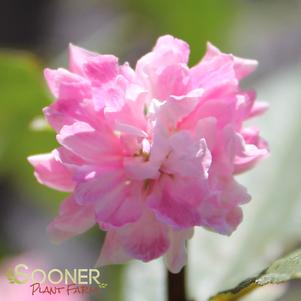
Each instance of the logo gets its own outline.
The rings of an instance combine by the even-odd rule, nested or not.
[[[103,289],[107,287],[107,283],[102,282],[100,276],[100,270],[95,268],[89,269],[65,269],[63,270],[56,268],[49,270],[45,270],[41,268],[37,268],[31,271],[26,264],[21,263],[10,269],[6,273],[8,281],[11,284],[23,285],[28,284],[31,289],[32,295],[41,294],[47,294],[52,295],[61,294],[65,294],[69,295],[74,294],[88,294],[93,293],[100,289]]]

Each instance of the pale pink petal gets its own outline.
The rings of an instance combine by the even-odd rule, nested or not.
[[[99,56],[99,54],[87,50],[79,47],[72,44],[70,44],[69,47],[69,68],[72,72],[83,75],[83,67],[89,58],[91,58]]]
[[[85,99],[81,101],[78,101],[66,99],[60,99],[55,102],[43,110],[45,116],[47,120],[54,129],[58,132],[66,125],[71,125],[77,121],[81,121],[87,123],[97,129],[103,127],[104,119],[103,112],[96,110],[95,104],[91,100]]]
[[[234,58],[234,69],[236,73],[236,75],[239,80],[244,78],[248,76],[250,74],[254,72],[258,65],[258,63],[256,60],[246,59],[238,57],[233,56]]]
[[[265,102],[256,102],[253,107],[251,111],[249,116],[250,118],[255,117],[264,113],[268,110],[269,106],[269,104]]]
[[[250,196],[242,185],[239,184],[231,178],[227,179],[213,180],[209,189],[210,193],[207,194],[207,199],[201,203],[198,209],[202,214],[202,226],[220,234],[229,235],[234,231],[241,222],[242,218],[242,209],[238,206],[245,203],[250,200]]]
[[[72,152],[63,147],[60,147],[53,151],[53,152],[55,159],[67,166],[69,167],[67,168],[71,168],[75,166],[81,166],[86,164],[86,160],[85,162],[83,159],[76,155]]]
[[[124,185],[121,190],[120,187],[116,187],[113,192],[106,194],[95,206],[96,214],[96,218],[98,223],[102,229],[106,230],[114,228],[118,228],[128,224],[136,222],[142,215],[144,206],[143,201],[142,189],[143,183],[135,183],[125,182],[125,187]]]
[[[55,158],[54,153],[46,154],[32,156],[28,157],[28,160],[35,170],[35,175],[37,179],[40,183],[52,188],[63,191],[71,191],[75,188],[75,183],[73,179],[73,174],[60,162]]]
[[[158,76],[157,81],[153,83],[152,92],[152,96],[157,99],[166,100],[170,98],[170,96],[179,96],[188,94],[189,83],[190,85],[189,69],[184,65],[176,64],[178,65],[171,65],[166,67]]]
[[[112,264],[122,264],[130,260],[131,256],[127,254],[123,248],[117,231],[113,230],[111,230],[107,232],[103,246],[102,246],[100,255],[97,261],[96,266],[102,266]]]
[[[120,155],[120,146],[117,137],[112,133],[104,131],[104,132],[99,131],[92,127],[88,124],[83,122],[76,122],[71,125],[67,125],[63,127],[57,137],[58,142],[63,146],[75,154],[91,163],[97,163],[104,162],[108,165],[114,164],[118,164]]]
[[[265,159],[269,154],[267,143],[259,136],[259,130],[250,128],[243,131],[242,136],[237,134],[237,144],[238,144],[235,158],[234,163],[235,173],[240,173],[252,168],[255,164],[261,160]]]
[[[224,54],[216,47],[210,43],[208,43],[207,46],[207,52],[204,58],[204,60],[212,60],[217,57],[226,56],[230,57],[233,61],[233,68],[235,72],[235,74],[238,80],[240,80],[247,76],[253,72],[254,72],[258,64],[257,60],[246,59],[234,56],[231,54]]]
[[[125,183],[123,172],[117,169],[106,169],[106,168],[102,170],[97,170],[97,172],[93,172],[85,176],[77,185],[75,189],[74,194],[76,201],[80,204],[94,204],[98,203],[98,206],[102,205],[104,208],[108,204],[104,201],[103,197],[115,189],[122,188],[124,187]]]
[[[125,172],[130,179],[137,180],[157,179],[160,175],[159,171],[160,165],[155,162],[149,161],[145,161],[144,158],[139,157],[135,157],[133,158],[125,158],[123,163]]]
[[[209,150],[213,150],[217,142],[217,122],[216,118],[212,117],[206,117],[208,118],[200,119],[197,123],[195,129],[195,134],[196,138],[201,140],[202,138],[205,139],[207,145],[209,149]]]
[[[166,66],[176,64],[187,64],[189,56],[189,45],[185,42],[179,39],[177,39],[169,35],[166,35],[159,38],[153,50],[149,53],[142,57],[137,63],[136,68],[136,72],[139,76],[149,72],[152,67],[162,68],[161,70]]]
[[[85,74],[91,81],[94,85],[99,85],[104,84],[114,79],[119,73],[119,69],[118,60],[115,56],[111,55],[101,55],[97,56],[88,58],[87,62],[84,64],[83,69]]]
[[[218,53],[215,47],[208,43],[207,48],[207,52],[205,56],[196,66],[192,67],[190,71],[192,84],[192,87],[197,88],[202,87],[200,88],[211,89],[216,88],[226,83],[230,85],[238,86],[238,82],[234,68],[234,59],[230,56],[222,53]]]
[[[208,171],[210,167],[211,163],[211,156],[210,152],[207,147],[205,139],[201,139],[200,141],[195,141],[191,135],[186,131],[181,131],[169,137],[169,142],[170,150],[168,156],[162,166],[160,170],[168,174],[184,176],[185,177],[198,177],[203,178],[207,177]]]
[[[168,155],[170,148],[168,141],[169,135],[168,129],[166,128],[160,120],[157,120],[155,126],[154,125],[153,136],[154,134],[153,140],[151,145],[150,158],[149,160],[158,166],[160,166]]]
[[[187,259],[187,255],[186,246],[187,240],[191,239],[193,235],[193,228],[186,230],[181,230],[177,231],[172,229],[169,233],[170,241],[170,246],[167,252],[164,257],[164,261],[169,271],[173,273],[179,273],[184,266],[185,266]]]
[[[145,213],[136,223],[128,225],[119,229],[118,232],[120,239],[122,245],[124,249],[130,257],[142,260],[142,261],[147,262],[157,258],[163,255],[167,251],[169,247],[168,228],[155,219],[155,217],[150,213]]]
[[[203,93],[203,89],[195,89],[186,95],[182,96],[170,96],[170,99],[162,102],[155,99],[152,100],[149,107],[149,113],[150,119],[155,119],[160,121],[165,127],[170,128],[176,127],[178,123],[179,123],[187,116],[192,113],[198,104],[201,97]]]
[[[125,124],[120,122],[118,122],[115,127],[115,130],[128,135],[132,135],[138,137],[143,138],[147,137],[147,133],[144,131],[134,126],[129,124]]]
[[[48,231],[54,241],[59,242],[69,238],[85,232],[92,227],[95,223],[95,215],[93,207],[89,206],[78,205],[74,200],[75,199],[71,196],[64,201],[61,205],[59,215],[52,221],[48,227]]]
[[[50,89],[53,94],[56,98],[65,99],[80,100],[85,98],[89,98],[92,96],[91,87],[89,83],[85,78],[78,75],[70,72],[64,69],[53,70],[49,69],[45,69],[44,74],[47,81]]]
[[[201,100],[195,108],[193,112],[185,117],[180,123],[178,127],[185,129],[194,129],[197,125],[200,119],[209,118],[215,118],[217,122],[217,127],[222,128],[230,124],[231,125],[236,126],[238,119],[237,106],[237,99],[236,95],[232,93],[228,95],[220,95],[215,97],[209,98],[205,97],[201,99]]]
[[[170,35],[164,35],[166,36],[162,36],[158,39],[153,51],[155,53],[159,56],[164,55],[167,53],[171,54],[171,56],[169,59],[173,62],[186,64],[188,63],[190,48],[189,50],[189,45],[184,41],[180,39],[174,37]]]
[[[136,68],[136,72],[137,76],[140,80],[144,87],[150,90],[150,94],[155,95],[158,88],[160,84],[159,77],[162,72],[164,72],[164,69],[170,66],[176,65],[187,64],[189,55],[189,48],[188,44],[181,40],[175,38],[169,35],[167,35],[158,39],[158,40],[152,52],[149,53],[142,57],[137,63]],[[184,77],[176,75],[174,78],[174,82],[177,83],[181,82]],[[182,84],[180,85],[186,90],[186,83]],[[173,86],[177,90],[179,87]],[[172,74],[168,72],[170,77]]]
[[[223,235],[230,235],[237,229],[238,225],[242,222],[243,216],[243,215],[242,211],[240,207],[232,207],[227,209],[225,208],[224,210],[220,209],[217,211],[215,207],[216,212],[214,215],[213,211],[211,215],[206,217],[205,222],[204,221],[203,226],[209,230],[216,232]]]
[[[197,211],[197,208],[202,199],[201,197],[203,192],[202,183],[197,179],[191,178],[193,179],[181,178],[177,177],[173,179],[167,176],[163,176],[160,180],[160,186],[158,185],[147,198],[147,203],[156,216],[160,221],[177,229],[183,229],[195,226],[196,225],[200,225],[201,221],[201,213]]]

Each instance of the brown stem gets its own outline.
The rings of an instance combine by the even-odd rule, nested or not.
[[[168,301],[187,301],[186,297],[185,282],[185,268],[184,268],[177,274],[173,274],[169,272],[167,277],[168,283]]]

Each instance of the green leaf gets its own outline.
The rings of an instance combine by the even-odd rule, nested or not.
[[[247,279],[234,288],[220,293],[214,296],[209,299],[211,301],[232,301],[239,300],[253,291],[257,288],[267,285],[272,284],[279,284],[290,280],[297,279],[301,279],[301,249],[300,249],[287,256],[277,260],[271,264],[268,268],[255,277]]]

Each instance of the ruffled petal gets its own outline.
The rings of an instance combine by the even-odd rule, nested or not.
[[[124,186],[124,177],[123,172],[117,169],[105,169],[100,170],[100,168],[96,173],[95,171],[87,174],[77,185],[74,191],[76,201],[80,204],[94,204],[100,202],[104,207],[106,203],[102,200],[104,196],[112,191],[116,188]]]
[[[170,96],[170,99],[162,102],[154,99],[150,102],[149,109],[149,115],[150,119],[158,121],[168,128],[176,128],[179,123],[187,116],[194,111],[203,93],[203,89],[195,89],[186,95],[182,96]]]
[[[69,44],[69,67],[70,71],[84,76],[84,72],[83,68],[88,59],[91,58],[99,56],[100,55],[96,53],[71,44]]]
[[[119,73],[119,69],[118,60],[115,56],[111,55],[101,55],[94,57],[90,57],[84,65],[83,68],[86,77],[88,77],[91,81],[93,85],[101,85],[106,83],[116,78],[116,77]]]
[[[129,181],[125,181],[111,191],[104,195],[102,199],[95,204],[96,218],[98,223],[102,229],[107,230],[113,228],[118,228],[128,224],[136,222],[142,215],[144,206],[142,193],[143,183],[130,183]]]
[[[113,135],[113,133],[108,133],[105,131],[101,132],[92,127],[88,124],[84,122],[76,122],[71,125],[67,125],[63,127],[57,137],[58,142],[63,146],[75,154],[89,162],[94,163],[99,163],[103,162],[107,165],[116,164],[118,163],[120,154],[120,146],[117,137]]]
[[[221,180],[214,179],[209,188],[209,192],[206,196],[206,198],[200,205],[198,209],[202,216],[202,220],[201,225],[215,232],[225,235],[231,235],[232,233],[242,221],[243,214],[241,208],[238,206],[250,201],[250,196],[245,188],[230,177],[229,179],[219,179]]]
[[[35,170],[35,175],[37,179],[40,183],[52,188],[63,191],[71,191],[74,189],[75,185],[72,172],[68,169],[59,161],[55,158],[54,151],[53,153],[37,155],[28,157],[28,160]]]
[[[208,42],[207,48],[207,52],[203,59],[196,66],[192,67],[190,71],[192,87],[197,88],[211,89],[215,88],[215,89],[224,84],[238,86],[238,80],[234,68],[234,59],[230,55],[224,54],[220,52],[212,45]]]
[[[201,213],[197,211],[199,204],[202,200],[202,196],[204,192],[204,188],[199,179],[191,178],[184,178],[176,177],[173,179],[167,175],[161,177],[160,182],[154,189],[151,194],[147,198],[147,204],[151,210],[155,213],[156,217],[164,224],[169,225],[175,229],[183,229],[195,226],[201,224]]]
[[[152,92],[152,97],[161,100],[166,100],[173,96],[178,96],[187,95],[190,83],[189,70],[187,66],[180,64],[175,65],[171,65],[166,67],[158,76],[157,80],[153,83]]]
[[[119,229],[118,232],[120,240],[124,249],[130,257],[138,259],[147,262],[157,258],[164,254],[168,249],[170,244],[168,236],[168,228],[164,225],[155,219],[155,217],[150,212],[145,212],[143,216],[135,223],[128,225]]]
[[[243,130],[242,135],[237,134],[237,145],[238,143],[236,154],[234,161],[234,171],[237,175],[237,173],[245,172],[245,171],[250,169],[256,165],[259,161],[265,159],[269,154],[269,150],[267,144],[259,135],[259,131],[253,128],[249,128]]]
[[[165,161],[161,167],[161,171],[175,176],[178,175],[185,177],[196,177],[203,178],[207,177],[208,173],[211,163],[211,156],[210,152],[207,147],[205,139],[200,139],[199,141],[195,141],[188,131],[181,131],[169,137],[169,142],[170,150],[168,156]]]
[[[125,158],[124,163],[124,168],[125,172],[130,179],[135,180],[139,180],[141,181],[149,179],[157,179],[160,175],[159,170],[160,166],[154,162],[150,161],[146,161],[141,157],[132,158]]]
[[[177,93],[183,94],[186,89],[188,77],[183,76],[182,72],[184,69],[180,66],[187,64],[189,56],[189,48],[188,44],[181,40],[168,35],[159,38],[153,50],[144,56],[137,62],[136,71],[137,76],[145,87],[151,90],[150,91],[153,98],[157,96],[163,97],[166,95],[166,91],[171,90],[172,94]],[[167,77],[173,80],[167,85],[171,84],[168,89],[165,89],[163,83],[161,84],[159,80],[160,75],[166,83]],[[176,73],[172,73],[173,69]]]
[[[85,232],[92,227],[95,223],[95,215],[94,210],[92,206],[85,206],[79,205],[75,202],[73,197],[71,196],[64,201],[61,205],[59,215],[52,221],[48,227],[48,231],[50,235],[54,241],[59,242]]]
[[[57,70],[45,69],[44,74],[47,81],[50,89],[54,96],[61,99],[81,100],[85,98],[90,98],[92,95],[91,87],[89,81],[85,78],[61,68]]]

